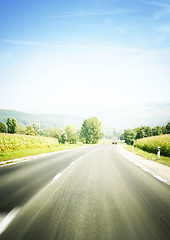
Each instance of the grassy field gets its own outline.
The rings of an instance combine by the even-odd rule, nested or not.
[[[127,150],[132,152],[145,158],[146,159],[155,161],[170,167],[170,134],[165,134],[167,135],[163,135],[146,138],[141,139],[136,141],[135,144],[134,151],[132,146],[128,145],[126,147]],[[157,159],[157,149],[160,145],[161,149],[161,154],[160,159]]]
[[[69,145],[63,144],[58,144],[58,143],[57,139],[53,138],[46,137],[40,136],[33,136],[14,134],[8,134],[0,133],[0,161],[10,160],[12,159],[35,155],[43,153],[47,153],[57,151],[68,149],[76,148],[78,147],[82,147],[82,143],[74,144],[67,144]]]

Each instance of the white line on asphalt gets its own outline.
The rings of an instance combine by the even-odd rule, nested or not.
[[[54,175],[53,179],[49,185],[50,185],[55,181],[59,179],[65,172],[66,171],[71,167],[77,163],[77,162],[81,160],[81,158],[86,156],[87,154],[88,153],[84,154],[84,155],[80,157],[76,160],[75,161],[70,163],[67,168],[64,169],[63,172],[59,173],[55,176]]]
[[[142,167],[141,169],[146,172],[151,173],[150,170],[147,169]]]
[[[152,175],[154,176],[154,177],[162,182],[167,182],[167,180],[159,176]]]
[[[53,176],[53,181],[55,181],[61,177],[63,173],[61,173],[57,174],[54,178]]]
[[[77,162],[75,161],[70,164],[71,166],[75,164]]]
[[[21,209],[17,207],[15,208],[6,215],[0,223],[0,235],[2,234],[12,221],[19,211]]]
[[[52,180],[43,188],[33,197],[31,201],[32,201],[36,198],[42,193],[56,181],[70,168],[77,163],[83,158],[90,153],[85,153],[85,154],[81,156],[73,162],[68,165],[68,167],[67,167],[60,173],[56,174],[56,176],[54,176]],[[60,183],[59,188],[61,185]]]
[[[135,165],[139,167],[141,167],[139,163],[134,162]]]
[[[143,167],[138,163],[132,160],[130,159],[132,158],[127,157],[125,153],[122,153],[120,149],[117,147],[117,150],[119,153],[120,154],[127,159],[132,163],[137,166],[139,167],[144,171],[151,174],[152,176],[160,181],[168,184],[168,181],[160,176],[157,176],[152,173],[153,172],[147,169],[148,168]]]

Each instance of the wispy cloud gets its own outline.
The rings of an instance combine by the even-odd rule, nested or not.
[[[148,50],[149,49],[131,47],[127,47],[119,45],[93,45],[73,44],[51,44],[43,43],[32,41],[20,41],[7,39],[3,40],[1,38],[1,41],[11,44],[28,46],[31,47],[37,47],[53,49],[73,49],[90,50],[106,52],[112,52],[122,54],[133,54],[131,53],[137,54],[141,53],[146,54],[150,53],[153,54],[160,54],[162,53],[168,55],[170,54],[170,48],[168,47],[162,49],[162,48],[156,50],[152,49]],[[155,39],[155,42],[161,42],[165,39]],[[155,29],[155,31],[162,31],[162,29]]]
[[[3,39],[3,43],[4,42],[12,44],[20,45],[35,46],[44,46],[46,45],[38,42],[26,41],[19,41],[15,40]]]
[[[93,16],[108,15],[113,15],[117,14],[130,13],[134,11],[135,10],[130,9],[128,10],[123,10],[107,11],[83,11],[75,12],[61,13],[55,14],[50,16],[50,18],[60,18],[75,17],[80,17]]]
[[[142,3],[146,4],[153,5],[164,8],[170,8],[170,4],[162,3],[163,2],[149,1],[142,1]]]
[[[2,41],[8,43],[8,44],[21,45],[33,47],[39,47],[53,49],[57,48],[64,49],[76,49],[89,50],[93,50],[107,52],[107,51],[112,52],[126,54],[131,53],[129,54],[136,53],[144,53],[146,54],[150,52],[150,53],[155,54],[159,54],[163,52],[166,52],[166,54],[170,54],[170,48],[159,49],[155,50],[153,49],[147,50],[149,49],[127,47],[119,45],[92,45],[74,44],[52,44],[43,43],[32,41],[10,40],[12,39],[4,39],[0,41]],[[155,31],[162,31],[159,29],[155,29]]]
[[[143,1],[142,3],[150,5],[153,5],[159,7],[160,9],[154,13],[154,17],[155,19],[159,19],[165,16],[170,14],[170,4],[160,2],[154,1]]]
[[[97,45],[91,45],[67,44],[49,44],[32,41],[25,41],[17,40],[5,39],[0,40],[2,41],[11,44],[18,45],[22,45],[36,47],[40,47],[57,48],[64,48],[81,49],[90,49],[97,50],[108,51],[108,50],[112,51],[133,52],[137,52],[141,51],[141,49],[133,48],[128,48],[120,46],[114,46],[116,45],[111,46]]]

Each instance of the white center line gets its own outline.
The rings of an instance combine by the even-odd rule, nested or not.
[[[12,221],[19,211],[21,209],[17,207],[15,208],[8,213],[0,223],[0,235],[2,234]]]

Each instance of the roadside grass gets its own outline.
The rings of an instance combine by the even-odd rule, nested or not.
[[[48,148],[44,148],[30,149],[14,150],[4,151],[0,152],[0,162],[2,161],[11,160],[17,158],[19,158],[31,156],[40,154],[53,152],[60,151],[68,149],[72,149],[76,148],[83,147],[83,144],[79,143],[77,144],[72,144],[64,145],[66,144],[61,144],[56,147]]]
[[[169,167],[170,167],[170,157],[168,157],[160,156],[160,157],[159,161],[157,158],[157,154],[151,153],[145,152],[147,151],[142,150],[137,147],[134,147],[134,151],[133,152],[133,147],[130,145],[124,145],[124,148],[131,152],[132,152],[146,159],[154,161],[160,163]]]

